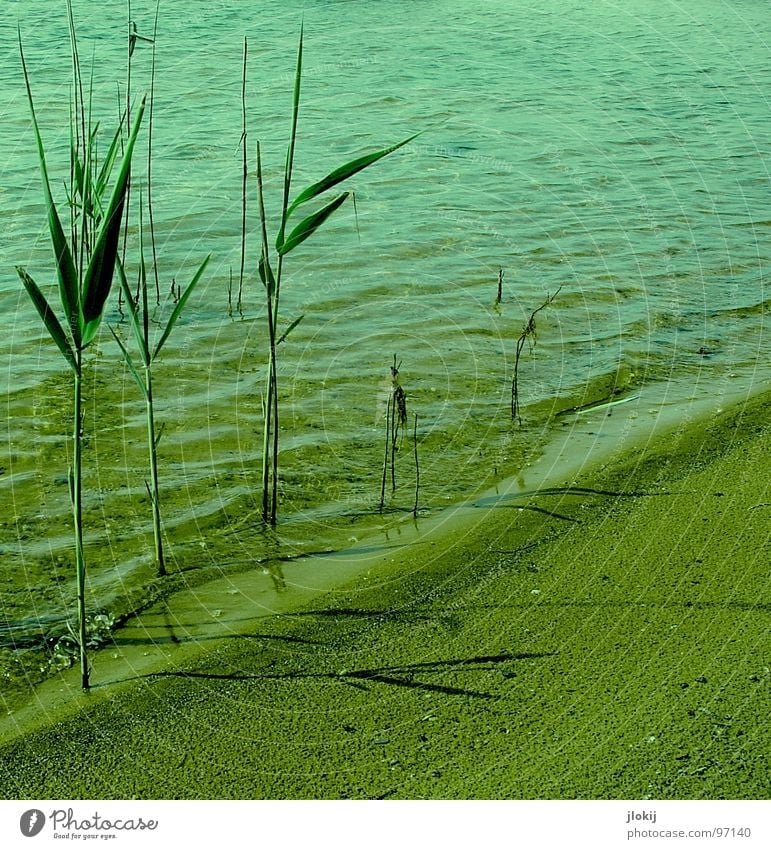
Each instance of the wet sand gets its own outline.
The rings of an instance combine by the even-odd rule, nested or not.
[[[768,797],[769,673],[769,393],[624,447],[600,463],[545,487],[493,494],[411,541],[405,536],[370,559],[351,553],[349,582],[340,588],[308,584],[289,569],[289,591],[257,594],[232,581],[221,586],[222,612],[206,597],[207,616],[195,618],[196,590],[115,633],[115,645],[95,656],[93,693],[77,695],[74,669],[43,685],[37,702],[0,720],[0,794],[5,798],[363,798],[748,799]],[[239,615],[238,601],[248,596],[262,616]]]

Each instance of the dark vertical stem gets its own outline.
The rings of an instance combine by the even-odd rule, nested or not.
[[[271,344],[272,362],[273,409],[272,477],[272,484],[270,524],[275,527],[277,523],[277,494],[278,472],[279,437],[279,416],[278,395],[275,341]],[[273,331],[275,340],[275,322]]]
[[[82,165],[84,170],[89,167],[90,139],[86,131],[85,105],[74,21],[70,0],[68,0],[67,7],[73,68],[73,83],[75,138],[76,157],[80,154],[81,144],[83,149],[83,160]],[[89,235],[88,217],[86,207],[86,197],[82,194],[80,213],[80,237],[75,248],[80,279],[82,279],[87,259],[87,247]]]
[[[502,302],[502,290],[504,273],[502,268],[499,268],[498,281],[497,294],[495,304],[499,306]]]
[[[126,83],[126,95],[125,116],[126,126],[130,133],[132,60],[132,56],[136,41],[133,30],[131,0],[127,1],[127,60]],[[121,262],[125,265],[126,259],[131,183],[130,179],[127,186],[124,207],[124,217],[122,237]]]
[[[397,445],[398,431],[397,406],[394,394],[392,393],[390,432],[391,432],[391,475],[392,493],[394,493],[396,488],[395,477],[395,457]]]
[[[390,395],[387,402],[386,417],[385,446],[382,474],[380,503],[379,508],[382,513],[384,507],[386,483],[387,477],[390,440],[390,426],[391,414],[392,398]]]
[[[270,482],[270,443],[272,412],[273,407],[272,400],[272,382],[273,378],[271,365],[269,364],[264,409],[263,449],[262,466],[262,519],[264,523],[268,523],[270,512],[269,500]],[[268,330],[270,336],[272,328],[272,321],[269,307]]]
[[[512,420],[517,420],[521,426],[521,419],[519,415],[518,390],[518,371],[520,358],[526,339],[526,335],[524,334],[518,338],[516,349],[514,371],[512,382],[511,403],[511,412]]]
[[[517,341],[514,369],[514,373],[512,381],[511,400],[511,410],[512,420],[516,419],[521,426],[521,418],[519,414],[518,370],[521,354],[527,340],[530,339],[533,347],[535,345],[536,335],[536,318],[537,314],[552,304],[561,290],[562,286],[560,286],[553,295],[548,296],[545,301],[532,312]]]
[[[74,252],[73,257],[76,267],[79,265],[78,252],[79,251],[76,225],[77,193],[76,187],[77,125],[75,118],[74,105],[70,97],[69,111],[70,109],[70,178],[69,183],[71,195],[69,204],[70,208],[70,221],[71,243]]]
[[[82,521],[82,484],[81,480],[82,458],[82,351],[77,347],[75,355],[74,401],[73,424],[73,464],[70,483],[75,537],[76,583],[78,618],[77,625],[82,689],[89,690],[89,671],[87,653],[87,627],[85,601],[85,580],[86,570],[83,546]]]
[[[415,499],[413,511],[413,516],[417,519],[419,497],[420,475],[418,452],[417,434],[418,416],[416,413],[414,419],[413,442],[416,478],[415,495]]]
[[[125,111],[127,127],[130,127],[131,95],[131,60],[135,44],[135,38],[133,37],[131,0],[127,0],[128,35],[127,50],[127,80],[126,103]]]
[[[260,146],[258,141],[256,148],[258,196],[262,238],[261,255],[261,268],[266,291],[266,305],[269,345],[269,361],[264,414],[262,473],[262,518],[264,523],[275,523],[275,496],[276,488],[274,483],[272,504],[270,497],[270,475],[272,467],[275,476],[276,467],[277,435],[271,432],[274,427],[273,414],[277,412],[278,406],[276,388],[277,379],[276,358],[276,304],[278,284],[273,278],[269,260],[269,253],[264,202]],[[273,462],[271,466],[271,435],[274,453]]]
[[[146,417],[151,481],[147,487],[152,507],[155,551],[159,577],[164,577],[166,573],[162,539],[157,452],[157,440],[155,431],[153,389],[151,371],[153,359],[150,340],[150,323],[144,243],[144,235],[142,194],[140,186],[139,207],[139,251],[140,257],[139,280],[143,344],[144,390],[146,405]]]
[[[248,42],[246,36],[244,39],[242,85],[241,97],[242,103],[242,151],[243,155],[242,164],[242,220],[240,265],[237,307],[240,313],[242,306],[242,298],[245,264],[245,254],[247,211],[247,189],[248,167],[247,156],[248,152],[247,143],[246,87],[247,75]]]
[[[145,366],[145,388],[148,440],[148,445],[150,457],[151,481],[151,498],[153,510],[153,523],[155,550],[159,577],[166,576],[165,562],[163,550],[161,520],[159,498],[158,462],[157,457],[157,442],[155,429],[151,366],[148,362]]]
[[[154,94],[156,59],[156,42],[160,0],[157,0],[154,23],[152,42],[151,75],[150,89],[148,127],[147,195],[148,210],[154,277],[156,293],[156,304],[160,306],[160,288],[158,270],[157,253],[154,226],[152,199],[152,182],[151,178],[152,164],[152,148],[154,105]]]
[[[263,478],[262,513],[263,521],[275,525],[276,519],[276,498],[277,486],[276,482],[278,441],[277,428],[278,407],[277,394],[276,344],[272,294],[269,286],[267,309],[269,348],[269,361],[267,395],[265,402],[265,424],[263,438]]]

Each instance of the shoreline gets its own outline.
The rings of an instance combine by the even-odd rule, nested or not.
[[[284,616],[278,593],[247,601],[264,607],[264,619],[242,618],[233,604],[239,576],[223,580],[223,607],[210,632],[189,607],[166,613],[165,625],[158,610],[115,632],[115,647],[101,652],[95,680],[121,681],[102,657],[125,664],[128,651],[149,658],[120,684],[100,684],[94,698],[78,694],[71,700],[66,672],[40,690],[61,690],[58,700],[39,700],[37,728],[2,746],[1,788],[4,797],[123,798],[760,798],[768,784],[761,761],[767,711],[760,710],[768,669],[751,654],[765,642],[763,546],[768,544],[768,493],[761,469],[768,468],[768,392],[719,414],[714,422],[685,415],[685,424],[640,446],[623,423],[618,450],[579,474],[547,470],[564,477],[564,485],[535,489],[525,480],[519,492],[501,489],[456,511],[435,538],[379,552],[352,571],[349,585],[321,587],[294,573],[288,578],[294,597]],[[587,419],[586,432],[602,446],[603,412]],[[567,446],[580,429],[568,428]],[[2,720],[3,738],[14,719]]]

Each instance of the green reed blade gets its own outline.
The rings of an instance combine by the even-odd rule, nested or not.
[[[284,256],[313,234],[342,204],[349,196],[351,192],[344,192],[324,207],[306,218],[298,224],[283,243],[276,246],[279,256]]]
[[[79,316],[80,310],[78,277],[70,248],[63,231],[62,225],[52,197],[43,144],[35,112],[30,83],[23,51],[20,30],[18,30],[18,36],[21,61],[37,145],[39,162],[41,171],[50,233],[55,255],[59,285],[60,296],[76,347],[80,347],[81,339]]]
[[[297,196],[287,210],[286,218],[299,206],[347,179],[414,140],[421,133],[417,133],[396,144],[353,160],[336,169],[321,180],[307,188]]]
[[[116,262],[121,288],[129,309],[132,329],[142,357],[143,364],[147,367],[150,363],[150,352],[142,328],[142,321],[139,313],[139,309],[128,282],[123,265],[119,256]]]
[[[97,123],[90,131],[85,152],[84,201],[88,203],[90,216],[94,214],[94,174],[93,176],[94,162],[96,157],[95,152],[97,144],[97,134],[99,125]],[[89,113],[88,120],[91,121],[90,105],[89,101]]]
[[[98,201],[103,195],[119,151],[123,124],[123,116],[121,120],[100,169],[95,185],[95,194]]]
[[[259,274],[262,282],[266,289],[269,301],[272,301],[276,288],[276,279],[270,261],[268,243],[267,224],[264,201],[264,188],[261,161],[261,148],[258,140],[256,148],[257,180],[258,190],[258,204],[260,220],[261,250],[259,265]]]
[[[165,329],[153,353],[153,359],[157,357],[170,334],[191,294],[201,278],[205,269],[212,255],[208,255],[203,261],[194,276],[177,303],[168,321]]]
[[[118,250],[118,244],[122,221],[123,208],[127,189],[133,151],[146,103],[146,97],[141,100],[125,150],[119,174],[108,206],[98,232],[83,283],[82,300],[82,343],[84,347],[92,341],[97,331],[111,286]]]
[[[118,344],[126,364],[130,372],[146,400],[147,392],[144,382],[137,369],[129,352],[126,348],[124,344],[118,336],[112,326],[108,325],[110,331]]]
[[[73,151],[74,177],[74,187],[75,191],[74,196],[83,199],[85,195],[85,180],[83,163],[81,161],[76,151]]]
[[[304,22],[301,22],[293,95],[291,130],[285,165],[282,216],[277,241],[282,242],[284,241],[286,223],[289,215],[289,197],[290,193],[297,132],[301,86],[303,47]]]
[[[264,286],[270,290],[272,297],[272,294],[275,289],[275,278],[269,259],[268,260],[263,252],[260,258],[258,269],[260,278]]]
[[[301,322],[304,318],[306,314],[302,314],[291,323],[283,333],[276,341],[276,346],[280,345],[289,335]]]
[[[16,269],[28,293],[54,342],[55,342],[73,370],[77,370],[75,355],[60,323],[37,284],[22,267],[17,266]]]

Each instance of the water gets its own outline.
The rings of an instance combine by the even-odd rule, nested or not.
[[[546,437],[555,411],[657,382],[671,394],[716,396],[768,380],[769,156],[769,17],[764,3],[711,0],[610,2],[311,2],[194,4],[162,0],[159,27],[154,139],[153,194],[162,293],[189,279],[203,256],[213,253],[207,275],[157,366],[158,419],[166,424],[160,448],[164,517],[176,570],[246,568],[272,553],[334,547],[385,518],[377,514],[388,367],[396,354],[411,414],[418,413],[422,509],[432,512],[517,469]],[[19,19],[40,122],[57,188],[67,177],[69,63],[66,18],[46,0],[7,1],[1,29],[0,308],[7,319],[0,343],[1,389],[8,415],[0,473],[1,618],[10,623],[63,616],[72,601],[70,525],[66,480],[70,403],[65,365],[43,330],[13,270],[20,263],[42,284],[52,282],[51,255],[14,30]],[[228,280],[239,266],[242,38],[249,36],[249,143],[262,140],[270,211],[278,205],[300,14],[305,18],[306,54],[295,185],[301,188],[353,156],[424,130],[415,142],[354,179],[356,199],[288,259],[281,321],[306,316],[281,348],[282,454],[281,526],[277,539],[260,533],[257,508],[266,335],[256,261],[256,208],[252,202],[243,310],[228,312]],[[94,604],[116,593],[141,600],[151,577],[142,405],[105,329],[87,378],[86,523]],[[94,111],[111,127],[125,80],[125,3],[74,1],[83,62],[96,54]],[[555,303],[537,316],[537,346],[524,350],[520,372],[523,428],[510,424],[510,384],[517,338],[529,313],[559,289]],[[407,436],[399,453],[399,487],[390,505],[397,514],[414,506],[412,444]],[[140,43],[134,53],[134,92],[147,85],[150,50]],[[132,15],[143,34],[152,33],[154,2],[133,2]],[[502,305],[494,306],[499,269],[504,269]],[[115,304],[108,320],[125,333]]]

